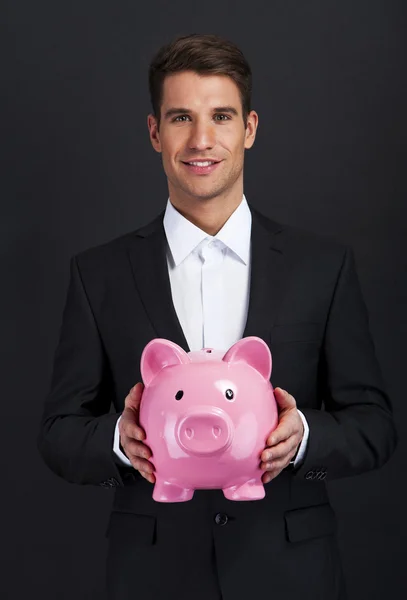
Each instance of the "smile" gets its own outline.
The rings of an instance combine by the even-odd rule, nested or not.
[[[213,161],[192,161],[190,162],[183,162],[184,166],[191,172],[197,174],[208,174],[214,171],[217,167],[222,161],[215,162]]]

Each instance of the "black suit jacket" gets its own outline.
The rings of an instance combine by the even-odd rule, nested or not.
[[[190,350],[174,310],[166,261],[166,242],[162,212],[152,223],[102,246],[85,251],[72,259],[70,282],[49,395],[46,400],[38,441],[41,455],[52,470],[69,482],[116,488],[107,534],[109,542],[107,577],[110,598],[217,600],[222,592],[223,600],[244,600],[262,598],[343,600],[345,594],[335,534],[336,521],[324,482],[380,468],[394,451],[397,441],[390,404],[385,392],[368,327],[366,310],[359,287],[351,250],[332,240],[279,225],[252,208],[252,263],[249,312],[243,336],[257,335],[269,344],[273,357],[272,384],[290,391],[308,421],[310,433],[305,460],[297,471],[286,470],[266,486],[266,496],[262,501],[234,502],[226,500],[219,490],[197,490],[191,502],[164,504],[152,501],[152,486],[133,469],[120,464],[113,452],[113,431],[129,389],[141,379],[139,367],[142,350],[153,337],[167,338],[179,344],[186,352]]]

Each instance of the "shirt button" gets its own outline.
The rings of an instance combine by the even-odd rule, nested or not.
[[[228,523],[228,517],[226,514],[222,513],[218,513],[215,517],[215,523],[222,526]]]

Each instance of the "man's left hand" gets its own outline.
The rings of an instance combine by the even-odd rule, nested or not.
[[[304,428],[302,420],[298,412],[295,399],[286,391],[280,388],[274,388],[274,395],[278,406],[279,416],[279,421],[278,425],[269,436],[266,442],[266,447],[261,456],[262,461],[260,466],[265,472],[262,477],[263,483],[267,483],[279,475],[282,470],[288,465],[290,461],[295,455],[302,440],[304,432]]]

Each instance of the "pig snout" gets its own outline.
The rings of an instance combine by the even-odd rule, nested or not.
[[[232,441],[233,424],[229,416],[221,409],[214,407],[203,406],[190,409],[181,419],[178,424],[177,437],[178,442],[182,448],[190,454],[207,456],[225,451]]]

